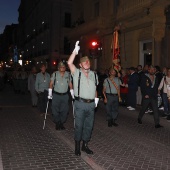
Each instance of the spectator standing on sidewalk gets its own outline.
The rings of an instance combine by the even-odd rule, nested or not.
[[[64,124],[67,118],[68,113],[69,109],[69,97],[68,92],[69,88],[72,89],[71,78],[70,73],[66,71],[66,65],[65,63],[61,61],[58,65],[58,71],[56,71],[52,74],[50,84],[49,91],[49,95],[48,93],[49,98],[52,98],[52,113],[54,121],[56,125],[56,130],[64,130],[65,128],[63,124]],[[53,93],[52,91],[53,88]]]
[[[42,63],[40,66],[40,68],[41,72],[38,73],[36,77],[35,88],[35,89],[38,94],[38,108],[41,113],[41,115],[45,114],[46,110],[47,103],[48,99],[48,92],[50,81],[50,77],[49,73],[46,72],[46,65]]]
[[[37,107],[37,103],[38,99],[37,93],[35,89],[36,74],[37,72],[35,65],[34,67],[32,67],[30,75],[28,77],[28,90],[29,90],[31,95],[32,107]]]
[[[155,123],[155,128],[159,128],[162,127],[159,123],[159,118],[158,101],[158,87],[159,85],[157,77],[155,75],[155,67],[151,65],[149,68],[148,73],[143,76],[142,77],[141,82],[141,86],[142,94],[143,98],[142,107],[139,113],[138,118],[138,123],[141,124],[142,124],[142,119],[145,113],[145,111],[149,105],[150,103],[151,105],[153,110],[153,114]]]
[[[114,126],[118,126],[118,124],[116,122],[118,114],[119,101],[120,97],[120,86],[121,82],[119,78],[117,77],[116,76],[117,72],[114,68],[110,68],[109,71],[109,78],[106,78],[104,81],[103,87],[104,103],[106,103],[107,119],[108,123],[108,127],[112,127],[112,125]]]
[[[142,69],[142,65],[138,65],[137,68],[138,80],[138,84],[137,97],[137,105],[141,105],[142,99],[142,97],[140,85],[141,78],[143,75],[144,74]]]
[[[134,67],[130,67],[129,69],[130,73],[128,83],[128,107],[127,107],[130,111],[135,110],[136,106],[136,101],[137,103],[136,97],[136,93],[138,89],[138,82],[139,80],[138,75],[135,71],[135,68]]]
[[[98,78],[96,74],[92,71],[90,69],[90,61],[88,57],[87,56],[80,58],[80,69],[76,68],[74,64],[73,64],[75,57],[78,53],[80,46],[78,45],[79,41],[77,41],[73,52],[70,56],[68,61],[68,65],[71,71],[71,72],[73,79],[73,84],[75,99],[74,105],[75,117],[75,137],[74,135],[75,143],[75,155],[79,156],[81,155],[80,148],[80,143],[82,139],[84,141],[83,142],[81,150],[87,153],[88,154],[93,154],[93,151],[89,149],[88,144],[90,140],[92,132],[94,120],[94,111],[97,106],[98,101],[96,87],[98,84]]]
[[[159,95],[160,93],[161,95],[161,90],[163,90],[162,96],[163,100],[164,108],[164,114],[161,116],[166,118],[169,114],[170,116],[170,101],[168,100],[167,91],[167,90],[170,85],[170,68],[168,68],[167,71],[167,75],[163,77],[158,88]]]

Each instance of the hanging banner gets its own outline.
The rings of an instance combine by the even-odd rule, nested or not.
[[[111,49],[112,47],[112,55],[113,67],[118,73],[121,69],[120,62],[120,54],[119,39],[118,29],[116,26],[114,33],[113,34],[112,45]]]

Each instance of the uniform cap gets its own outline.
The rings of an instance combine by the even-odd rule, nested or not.
[[[62,62],[59,62],[58,67],[61,67],[66,66],[64,62],[60,61]]]
[[[80,63],[83,62],[90,61],[89,57],[87,56],[82,57],[80,59]]]

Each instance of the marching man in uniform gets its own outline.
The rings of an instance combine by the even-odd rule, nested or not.
[[[75,48],[68,61],[68,65],[71,71],[71,72],[73,79],[73,85],[75,100],[74,104],[75,118],[75,137],[74,135],[75,143],[75,155],[79,156],[81,155],[80,148],[80,143],[82,139],[84,141],[83,142],[81,150],[87,153],[88,154],[93,154],[93,151],[88,148],[88,143],[90,140],[93,127],[94,119],[94,111],[96,106],[97,108],[98,101],[96,89],[96,87],[98,84],[98,80],[97,76],[94,72],[90,70],[90,61],[88,57],[87,56],[80,58],[80,69],[76,68],[73,62],[80,48],[79,43],[79,41],[77,41],[75,47]]]
[[[48,95],[48,90],[50,81],[50,77],[49,73],[46,72],[46,66],[43,62],[40,66],[40,68],[41,72],[40,72],[36,75],[35,88],[35,89],[38,94],[38,108],[40,111],[42,116],[43,115],[44,115],[46,111],[46,109],[48,98],[47,99]]]
[[[116,76],[117,72],[114,68],[110,68],[109,71],[109,78],[106,78],[104,81],[103,88],[104,102],[106,103],[107,117],[108,123],[108,127],[112,127],[112,125],[116,127],[118,124],[116,122],[118,115],[118,110],[120,99],[121,101],[120,94],[120,85],[123,86],[125,85],[123,84],[122,84],[120,79],[117,77]]]
[[[56,130],[64,130],[65,128],[63,124],[65,123],[69,109],[69,99],[68,90],[69,88],[72,89],[71,78],[70,74],[66,70],[66,64],[61,61],[58,65],[58,71],[57,71],[52,74],[50,84],[48,98],[51,99],[52,99],[52,112],[55,124],[56,124]]]

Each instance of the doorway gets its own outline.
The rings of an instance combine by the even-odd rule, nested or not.
[[[140,41],[139,44],[139,64],[143,66],[147,64],[147,65],[151,65],[152,63],[152,59],[153,61],[152,56],[152,40],[146,40],[144,41]]]
[[[144,65],[152,65],[152,54],[150,53],[144,53]]]

